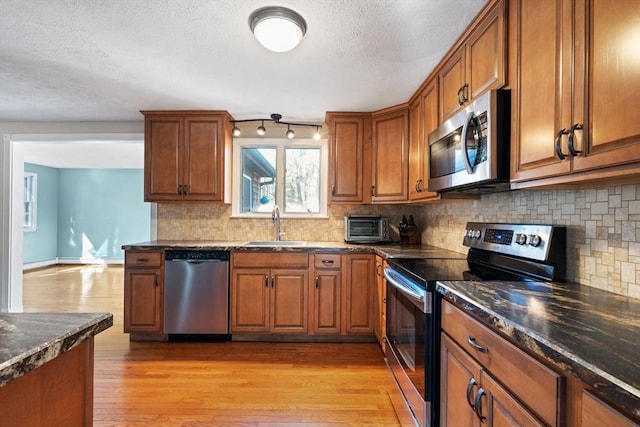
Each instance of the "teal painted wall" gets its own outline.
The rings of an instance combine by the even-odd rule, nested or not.
[[[23,255],[24,263],[31,263],[52,260],[57,257],[58,234],[58,194],[59,184],[58,169],[34,164],[25,163],[24,168],[25,172],[33,172],[37,174],[37,230],[32,232],[23,232]]]
[[[143,202],[143,169],[59,169],[58,223],[58,245],[57,250],[59,258],[117,258],[122,259],[124,255],[121,244],[150,240],[150,204]]]

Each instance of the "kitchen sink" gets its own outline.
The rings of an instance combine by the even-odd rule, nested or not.
[[[285,246],[289,247],[302,246],[306,245],[306,241],[278,241],[273,240],[269,241],[250,241],[244,244],[246,246],[261,246],[270,247]]]

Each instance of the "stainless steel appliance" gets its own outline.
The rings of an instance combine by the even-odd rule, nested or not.
[[[230,255],[229,251],[211,250],[166,250],[165,255],[164,324],[164,333],[170,335],[174,334],[189,335],[229,337],[229,265]]]
[[[345,226],[344,233],[344,238],[345,242],[354,243],[374,243],[390,241],[389,230],[389,218],[376,215],[349,215],[344,217],[344,222]]]
[[[510,145],[509,141],[510,125],[510,92],[505,90],[487,92],[454,116],[445,122],[429,135],[429,169],[428,190],[441,192],[450,191],[484,193],[509,190]]]
[[[565,281],[566,241],[565,228],[546,225],[502,224],[490,223],[468,223],[462,243],[469,248],[466,259],[389,259],[384,274],[387,281],[387,349],[386,358],[396,386],[389,393],[400,418],[412,420],[407,424],[423,427],[439,426],[440,328],[440,302],[435,291],[436,282],[450,280],[532,280]]]

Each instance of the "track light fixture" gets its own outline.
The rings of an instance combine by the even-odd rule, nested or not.
[[[320,130],[321,126],[316,124],[296,123],[281,121],[282,115],[275,113],[270,115],[270,118],[264,118],[240,120],[232,120],[233,126],[232,132],[234,137],[237,137],[241,135],[241,131],[237,124],[237,123],[258,122],[262,123],[257,127],[256,131],[258,135],[263,136],[266,134],[266,129],[264,126],[265,121],[270,121],[276,123],[276,124],[287,125],[287,130],[285,134],[288,139],[292,139],[295,137],[295,133],[293,129],[291,129],[292,126],[311,127],[316,129],[313,135],[313,139],[319,140],[321,137]]]

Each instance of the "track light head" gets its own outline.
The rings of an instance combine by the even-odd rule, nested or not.
[[[261,136],[264,136],[266,133],[266,128],[264,126],[264,121],[262,121],[262,123],[257,129],[257,134]]]
[[[234,126],[232,130],[232,132],[233,136],[237,137],[241,135],[241,130],[236,126]]]
[[[287,129],[286,135],[288,139],[293,139],[295,137],[295,133],[288,125],[288,131]]]

